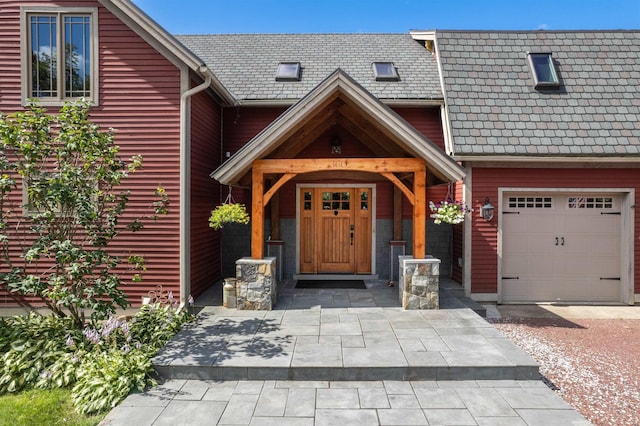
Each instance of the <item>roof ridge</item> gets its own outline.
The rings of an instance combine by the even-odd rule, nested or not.
[[[172,34],[175,36],[323,36],[327,35],[336,36],[370,36],[374,35],[395,36],[410,36],[410,33],[394,32],[368,32],[364,33],[356,32],[330,32],[324,33],[320,32],[314,33],[286,33],[281,33],[209,33],[187,34]]]
[[[435,31],[438,33],[522,33],[529,34],[552,33],[621,33],[619,32],[633,33],[640,32],[640,29],[566,29],[550,30],[546,29],[526,30],[496,30],[474,29],[437,29],[428,31]],[[426,31],[428,30],[417,30],[420,31]]]

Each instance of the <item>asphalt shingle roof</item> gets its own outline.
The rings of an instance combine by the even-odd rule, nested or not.
[[[228,90],[240,100],[298,101],[338,68],[342,69],[376,97],[382,100],[442,99],[437,63],[432,54],[407,34],[232,34],[228,35],[177,35],[177,39],[204,61]],[[289,82],[274,81],[278,62],[300,62],[303,68],[301,81]],[[376,82],[374,77],[371,64],[376,61],[394,63],[401,79],[397,82]]]
[[[437,31],[436,36],[452,130],[455,155],[538,155],[561,156],[617,156],[640,155],[640,31],[622,31],[556,32],[550,31],[516,32]],[[528,52],[551,52],[561,83],[559,90],[538,91],[533,88],[533,79],[526,59]]]

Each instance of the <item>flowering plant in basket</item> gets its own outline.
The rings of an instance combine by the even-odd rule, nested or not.
[[[436,224],[446,223],[451,224],[458,224],[464,221],[465,214],[471,210],[460,201],[455,201],[451,199],[447,199],[437,203],[429,202],[429,206],[432,212],[431,216]]]
[[[250,219],[244,204],[232,203],[223,203],[213,210],[209,219],[209,224],[212,229],[219,230],[227,223],[233,223],[248,224]]]

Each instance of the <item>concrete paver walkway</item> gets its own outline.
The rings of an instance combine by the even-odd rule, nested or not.
[[[587,421],[540,381],[533,380],[475,381],[227,381],[171,380],[143,394],[132,394],[103,420],[102,425],[239,425],[310,426],[341,425],[520,425],[524,426],[589,425]]]
[[[398,306],[397,288],[388,288],[384,282],[367,282],[367,290],[295,290],[290,284],[283,287],[274,311],[241,311],[208,305],[199,314],[196,322],[185,327],[154,359],[154,367],[167,379],[165,383],[144,393],[131,395],[104,419],[103,425],[292,425],[588,425],[587,421],[538,379],[538,365],[524,352],[459,300],[441,291],[441,310],[405,311]]]

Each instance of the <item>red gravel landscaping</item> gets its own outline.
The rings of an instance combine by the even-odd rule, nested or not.
[[[612,319],[510,318],[489,320],[501,331],[527,352],[541,365],[540,370],[546,381],[560,396],[594,424],[600,426],[640,425],[640,319]]]

